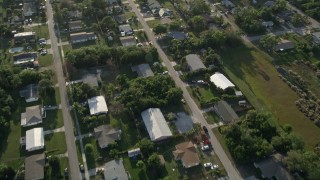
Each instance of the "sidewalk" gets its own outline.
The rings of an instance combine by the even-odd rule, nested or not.
[[[63,127],[51,130],[47,130],[42,133],[45,135],[46,135],[59,132],[64,132],[65,130],[64,125]]]

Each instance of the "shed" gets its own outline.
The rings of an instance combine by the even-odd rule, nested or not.
[[[229,123],[237,121],[240,119],[236,113],[229,104],[225,101],[221,100],[222,101],[218,101],[214,106],[214,110],[217,114],[225,123]]]
[[[186,61],[189,67],[190,72],[195,71],[200,69],[204,69],[206,68],[199,56],[200,55],[194,54],[190,54],[185,57],[186,59]]]
[[[228,79],[222,74],[218,72],[217,72],[210,77],[210,81],[216,85],[214,86],[218,86],[217,87],[222,89],[223,90],[227,89],[228,88],[232,88],[236,86]]]
[[[172,137],[172,134],[168,125],[160,109],[158,108],[149,108],[141,113],[141,115],[149,135],[150,139],[153,141],[159,141]]]
[[[34,128],[30,130],[26,131],[26,150],[30,152],[31,151],[42,149],[44,148],[44,138],[43,129],[42,127],[40,128]]]
[[[89,107],[90,111],[90,115],[95,115],[104,114],[108,113],[108,108],[104,97],[102,96],[95,96],[97,97],[93,97],[89,99],[88,100]]]

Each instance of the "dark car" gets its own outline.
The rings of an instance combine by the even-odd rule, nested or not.
[[[208,133],[208,130],[206,126],[203,126],[203,131],[204,129],[205,133]]]

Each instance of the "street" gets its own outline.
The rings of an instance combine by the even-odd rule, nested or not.
[[[56,71],[56,76],[57,76],[60,93],[61,99],[62,112],[63,116],[65,132],[67,148],[68,157],[69,161],[69,176],[71,176],[71,179],[75,179],[77,180],[81,179],[81,176],[79,168],[79,163],[77,155],[77,151],[75,141],[73,121],[69,109],[68,96],[66,88],[66,83],[64,78],[61,60],[59,52],[58,44],[58,40],[54,30],[54,24],[52,8],[51,4],[46,0],[46,6],[48,22],[49,33],[51,41],[51,46],[53,54],[53,58]],[[59,144],[56,145],[59,146]]]
[[[175,82],[177,87],[181,88],[183,92],[183,96],[186,102],[190,108],[192,112],[193,121],[201,123],[201,125],[209,126],[207,122],[203,116],[202,112],[198,107],[188,92],[186,88],[185,83],[181,80],[179,76],[174,69],[170,61],[167,56],[158,44],[153,33],[150,28],[146,22],[143,18],[136,6],[133,0],[128,0],[129,3],[132,8],[132,10],[136,15],[143,27],[147,36],[157,50],[166,67],[168,68],[168,74],[172,77]],[[215,153],[216,153],[223,165],[230,179],[235,180],[242,179],[242,178],[237,170],[233,165],[227,156],[219,142],[215,136],[212,131],[209,131],[210,138],[210,142],[211,142]]]

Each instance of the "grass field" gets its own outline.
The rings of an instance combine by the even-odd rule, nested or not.
[[[157,24],[161,24],[161,21],[159,19],[155,19],[153,20],[147,21],[147,25],[148,24],[150,28],[154,28]]]
[[[212,92],[209,87],[203,87],[199,86],[195,87],[191,86],[193,87],[187,87],[188,92],[195,98],[192,99],[194,99],[196,104],[197,104],[199,108],[202,108],[200,104],[201,99],[207,100],[210,99],[215,98],[214,94]]]
[[[211,111],[203,114],[209,124],[214,124],[219,122],[219,118],[214,111]]]
[[[320,130],[298,110],[294,103],[298,98],[297,94],[292,91],[278,76],[277,72],[270,62],[270,58],[259,50],[252,48],[241,46],[241,47],[230,49],[223,53],[221,57],[227,74],[232,80],[241,90],[255,108],[261,110],[270,111],[278,121],[279,124],[290,124],[296,133],[300,134],[305,140],[307,148],[311,148],[320,142]]]
[[[42,55],[40,55],[38,59],[39,61],[40,67],[47,67],[51,65],[52,65],[53,61],[52,54],[48,54],[44,56]]]
[[[46,117],[47,118],[43,119],[43,126],[44,130],[51,130],[62,127],[63,126],[63,122],[62,111],[60,110],[54,109],[56,110],[47,110],[46,113]]]
[[[49,152],[47,153],[50,155],[64,154],[67,150],[65,137],[65,133],[63,132],[57,132],[59,133],[55,133],[47,135],[46,135],[44,139],[45,139],[45,150]]]

